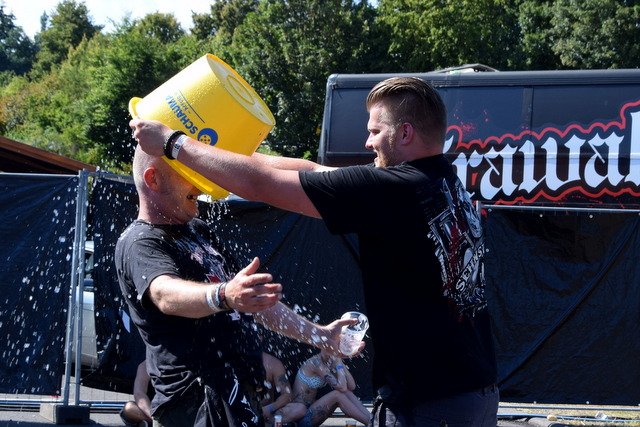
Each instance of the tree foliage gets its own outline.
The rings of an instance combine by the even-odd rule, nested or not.
[[[19,140],[27,141],[40,148],[81,160],[88,160],[86,156],[90,150],[87,139],[82,130],[85,118],[81,107],[83,99],[89,89],[86,74],[76,67],[66,64],[56,72],[48,74],[38,81],[30,82],[24,77],[14,79],[5,89],[2,100],[6,126],[10,128],[12,137]]]
[[[90,39],[101,31],[101,26],[94,25],[91,21],[87,7],[84,2],[78,3],[72,0],[62,0],[57,6],[50,18],[44,17],[44,29],[37,35],[36,39],[40,47],[37,57],[36,70],[40,72],[50,72],[53,66],[60,64],[67,58],[70,50],[78,46],[83,39]]]
[[[259,4],[259,0],[218,0],[211,5],[210,14],[197,14],[193,15],[194,27],[192,31],[193,35],[199,39],[205,39],[211,37],[218,37],[230,40],[236,28],[242,24],[246,16],[251,12],[255,11]]]
[[[10,13],[5,13],[4,5],[0,2],[0,72],[12,72],[19,75],[23,75],[30,70],[36,53],[36,47],[33,41],[27,37],[22,28],[14,24],[15,16]]]
[[[637,2],[613,0],[556,0],[551,7],[551,24],[549,30],[553,43],[552,50],[558,56],[564,68],[579,69],[637,67],[640,50],[640,6]]]
[[[391,41],[388,54],[393,60],[396,71],[413,72],[421,72],[470,63],[482,63],[497,68],[506,68],[511,67],[519,37],[517,29],[517,16],[513,1],[501,0],[449,1],[437,0],[379,0],[380,24],[388,28]]]
[[[541,70],[558,68],[559,59],[552,49],[551,22],[551,6],[553,2],[548,0],[523,0],[518,8],[518,18],[521,34],[521,43],[520,54],[521,59],[519,62],[520,67],[524,69],[539,69]]]
[[[608,68],[638,68],[638,56],[640,48],[640,5],[638,1],[614,0],[523,0],[519,6],[518,16],[522,34],[522,55],[525,61],[520,65],[526,69],[585,69]]]
[[[184,67],[193,53],[185,51],[184,33],[173,16],[151,14],[140,20],[132,21],[126,20],[109,36],[95,36],[91,40],[83,39],[75,49],[70,50],[65,61],[58,66],[55,73],[48,73],[25,85],[24,81],[16,81],[2,92],[3,118],[5,125],[16,139],[30,141],[37,146],[110,169],[120,169],[131,160],[133,151],[129,121],[128,103],[133,96],[143,97]]]
[[[282,154],[293,156],[315,155],[324,104],[324,96],[327,78],[331,73],[344,73],[359,72],[363,70],[376,71],[376,66],[365,62],[371,57],[370,52],[376,49],[366,42],[373,34],[370,24],[374,16],[374,11],[366,1],[324,0],[270,0],[261,2],[256,11],[247,15],[246,19],[235,31],[232,49],[228,51],[229,61],[257,90],[269,106],[276,117],[277,123],[269,138],[269,146]]]

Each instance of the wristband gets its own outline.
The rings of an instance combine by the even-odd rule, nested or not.
[[[343,367],[342,365],[341,365],[339,365],[335,367],[336,371],[344,368]]]
[[[182,131],[180,130],[175,130],[165,139],[164,148],[163,146],[164,155],[169,159],[173,160],[176,158],[172,156],[173,143],[174,139],[181,135],[182,135],[186,134]]]
[[[220,307],[214,300],[213,293],[215,289],[216,295],[218,289],[220,285],[213,285],[209,287],[208,288],[206,294],[206,300],[209,307],[213,310],[214,314],[223,311]]]
[[[179,135],[172,147],[172,158],[177,159],[178,155],[179,152],[184,142],[188,139],[187,135],[183,133],[183,134]]]
[[[269,409],[271,413],[271,414],[275,413],[275,411],[274,407],[270,404],[268,404]]]
[[[228,303],[226,299],[226,288],[227,282],[223,282],[217,290],[216,301],[217,301],[219,306],[223,309],[230,310],[231,308]]]

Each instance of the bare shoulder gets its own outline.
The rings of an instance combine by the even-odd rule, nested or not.
[[[263,352],[263,364],[267,373],[279,373],[284,370],[284,366],[282,362],[277,358],[269,353]]]
[[[309,364],[311,368],[312,371],[317,375],[323,377],[326,372],[328,368],[327,364],[325,363],[319,355],[316,355],[309,359]]]

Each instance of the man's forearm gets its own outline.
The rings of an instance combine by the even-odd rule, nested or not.
[[[330,167],[324,166],[309,160],[296,158],[267,155],[256,152],[252,156],[262,163],[274,168],[284,170],[307,171],[317,172],[322,171],[336,169]]]
[[[188,167],[196,171],[223,188],[235,194],[248,200],[261,201],[260,196],[266,194],[272,178],[260,162],[250,157],[206,145],[190,138],[184,144],[177,159]]]
[[[171,156],[189,168],[199,173],[222,188],[248,200],[264,202],[280,208],[320,219],[320,214],[306,194],[301,184],[297,170],[281,169],[271,166],[257,159],[264,155],[248,156],[231,152],[208,145],[188,137],[179,137],[180,145],[170,148]],[[142,150],[153,156],[165,155],[164,148],[166,138],[172,134],[173,130],[159,122],[134,119],[129,123]],[[290,166],[294,164],[302,165],[303,170],[327,170],[307,160],[289,159],[282,162],[290,162]],[[269,161],[280,162],[274,158]]]
[[[271,330],[286,336],[319,348],[324,348],[328,338],[328,333],[324,327],[315,324],[294,312],[282,303],[278,303],[273,307],[269,309],[255,314],[256,319]]]
[[[283,393],[279,395],[277,399],[273,402],[272,401],[271,405],[276,411],[281,408],[283,407],[292,401],[292,393],[288,392],[290,393]]]
[[[318,218],[320,215],[311,201],[303,190],[297,171],[276,168],[263,163],[256,157],[242,155],[207,145],[192,139],[187,139],[179,153],[178,161],[201,174],[221,187],[247,200],[264,202],[283,209]]]

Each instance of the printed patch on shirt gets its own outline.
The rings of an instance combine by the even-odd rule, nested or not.
[[[483,265],[484,247],[484,238],[480,218],[461,182],[456,180],[454,188],[450,188],[446,180],[442,180],[442,193],[446,201],[445,209],[430,222],[429,238],[433,240],[436,246],[436,254],[441,266],[444,296],[449,299],[458,316],[468,316],[473,317],[480,310],[486,308],[484,269]]]
[[[190,258],[208,272],[206,276],[210,283],[219,283],[225,281],[229,281],[232,275],[227,271],[227,267],[224,258],[208,241],[197,234],[193,232],[192,239],[182,242],[176,242],[176,244],[182,244],[190,254]]]

